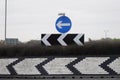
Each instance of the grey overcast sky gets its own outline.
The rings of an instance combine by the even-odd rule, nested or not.
[[[8,0],[8,10],[7,33],[7,37],[10,38],[19,38],[20,41],[28,41],[33,39],[40,40],[41,34],[44,33],[60,33],[56,30],[55,25],[56,20],[59,16],[57,14],[62,12],[66,13],[66,16],[70,17],[70,18],[72,21],[72,27],[70,31],[67,33],[84,33],[85,35],[85,40],[88,40],[88,38],[95,39],[100,39],[105,37],[105,31],[108,31],[107,34],[108,32],[107,36],[111,38],[120,38],[120,0]],[[5,0],[0,0],[0,39],[4,39],[4,11],[5,7],[4,6]]]

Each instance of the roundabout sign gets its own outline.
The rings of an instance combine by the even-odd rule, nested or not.
[[[66,33],[71,29],[72,23],[70,19],[71,18],[69,18],[66,16],[62,16],[60,17],[56,20],[56,21],[55,25],[58,32],[62,33]]]

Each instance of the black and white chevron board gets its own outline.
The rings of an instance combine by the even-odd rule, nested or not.
[[[63,46],[76,45],[83,46],[84,44],[84,34],[41,34],[41,44],[47,46],[52,46],[56,45]]]
[[[32,58],[0,58],[0,75],[120,75],[120,57],[88,57],[79,56],[77,57],[48,57]]]

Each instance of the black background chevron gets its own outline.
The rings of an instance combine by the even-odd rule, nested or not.
[[[61,46],[65,46],[66,45],[63,45],[61,41],[60,41],[57,40],[61,38],[61,40],[63,40],[64,44],[65,42],[67,47],[69,45],[77,45],[81,46],[84,45],[84,34],[66,34],[66,36],[64,38],[60,36],[63,36],[63,34],[41,34],[41,45],[43,45],[47,46],[45,42],[42,40],[46,35],[51,35],[46,39],[51,45],[48,46],[52,46],[57,45]],[[81,44],[78,43],[73,40],[78,36],[78,35],[82,37],[79,38],[79,40]],[[62,39],[62,38],[63,38],[63,39]]]

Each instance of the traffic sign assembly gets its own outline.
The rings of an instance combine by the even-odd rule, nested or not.
[[[71,20],[66,16],[64,15],[60,17],[56,20],[55,26],[58,32],[62,33],[60,34],[41,34],[41,45],[49,46],[53,46],[55,45],[58,46],[56,45],[61,46],[65,46],[74,45],[83,46],[84,44],[84,34],[64,34],[67,33],[71,28],[72,24]]]
[[[41,37],[41,45],[49,46],[58,45],[62,46],[75,45],[83,46],[84,44],[84,34],[42,34]]]
[[[78,76],[83,75],[120,75],[120,57],[115,56],[111,57],[89,57],[79,56],[77,57],[43,57],[37,58],[39,57],[29,58],[0,58],[0,75],[25,75],[23,76],[32,75],[46,75],[44,76],[51,75],[80,75]]]

